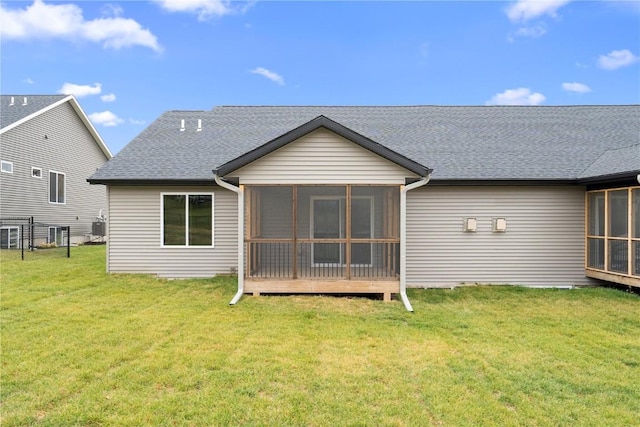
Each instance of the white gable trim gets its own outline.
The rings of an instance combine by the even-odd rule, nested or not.
[[[107,159],[111,159],[113,156],[109,149],[100,136],[88,117],[83,110],[73,95],[70,95],[21,119],[1,129],[0,130],[0,134],[3,134],[8,131],[19,126],[28,121],[67,102],[69,102],[92,136]]]

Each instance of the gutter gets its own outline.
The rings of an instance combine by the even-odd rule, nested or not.
[[[244,225],[244,191],[242,187],[237,187],[228,183],[218,176],[216,171],[214,171],[214,177],[215,181],[219,186],[234,192],[238,195],[238,244],[238,266],[237,271],[238,279],[238,288],[237,292],[230,302],[229,305],[236,305],[244,293]]]
[[[401,220],[400,225],[400,297],[407,311],[413,312],[413,309],[406,293],[406,213],[406,196],[407,192],[425,185],[430,181],[432,175],[429,174],[417,181],[408,185],[401,186],[400,201],[400,216]]]

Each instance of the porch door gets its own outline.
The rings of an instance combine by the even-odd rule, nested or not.
[[[313,198],[312,209],[312,239],[345,239],[346,207],[345,199],[340,197],[330,198]],[[351,239],[369,239],[373,237],[373,218],[372,197],[354,197],[351,201]],[[345,243],[313,243],[312,264],[317,265],[321,264],[346,265]],[[351,265],[371,265],[372,259],[372,243],[352,243],[351,248]]]

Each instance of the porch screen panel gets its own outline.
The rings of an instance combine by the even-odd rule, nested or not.
[[[248,186],[246,190],[245,203],[246,227],[248,231],[247,254],[247,270],[250,277],[281,278],[291,278],[293,274],[293,187],[286,185],[280,186]]]
[[[382,279],[396,279],[399,275],[399,194],[400,190],[398,186],[353,186],[351,192],[352,197],[351,206],[351,243],[351,277],[355,278]]]
[[[306,185],[297,186],[296,220],[297,242],[297,265],[300,278],[310,278],[314,279],[333,278],[337,279],[346,277],[345,265],[346,251],[346,186]]]
[[[604,269],[605,265],[605,242],[604,238],[605,234],[605,192],[595,192],[588,195],[588,217],[587,260],[587,266],[593,268],[600,269]]]
[[[640,277],[640,188],[632,190],[632,203],[631,207],[632,213],[631,212],[632,217],[631,221],[632,227],[632,252],[633,256],[632,265],[632,274]]]
[[[613,272],[624,273],[628,273],[628,238],[629,234],[628,199],[629,192],[626,190],[609,191],[608,208],[608,220],[609,224],[608,235],[609,270]],[[621,237],[621,240],[616,239]]]

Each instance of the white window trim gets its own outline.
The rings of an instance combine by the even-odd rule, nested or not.
[[[160,192],[160,247],[165,248],[215,248],[215,194],[212,192]],[[188,206],[188,198],[193,195],[200,196],[211,196],[212,203],[211,214],[211,245],[191,245],[187,244],[183,245],[164,245],[164,195],[184,195],[187,199],[185,216],[185,242],[188,242],[189,223]]]
[[[39,179],[42,179],[43,176],[42,171],[43,173],[42,168],[35,167],[31,167],[31,177]],[[40,175],[38,176],[34,175],[34,171],[39,171],[40,173]],[[66,180],[65,181],[66,183]]]
[[[9,240],[7,243],[7,249],[18,249],[22,246],[21,245],[20,227],[14,226],[2,226],[1,228],[0,226],[0,230],[5,230],[5,229],[9,231]],[[16,230],[17,234],[17,242],[15,247],[12,247],[10,243],[11,242],[11,238],[10,236],[11,230]]]
[[[2,173],[6,173],[13,174],[13,162],[2,160],[0,163],[0,169]],[[10,168],[10,170],[5,170],[5,166],[9,166]]]
[[[47,243],[54,243],[59,246],[64,246],[65,240],[69,238],[66,227],[50,226],[48,228]],[[54,242],[50,241],[51,231],[53,229],[55,230],[54,237],[55,237]],[[57,242],[58,230],[60,230],[60,231],[62,242]]]
[[[48,199],[50,204],[62,205],[66,205],[67,195],[67,180],[66,173],[53,170],[49,170],[48,179]],[[55,202],[51,201],[50,187],[51,185],[51,173],[54,173],[58,175],[62,175],[65,177],[64,180],[64,202],[60,203],[61,202]],[[56,197],[58,194],[57,188],[56,187]]]

